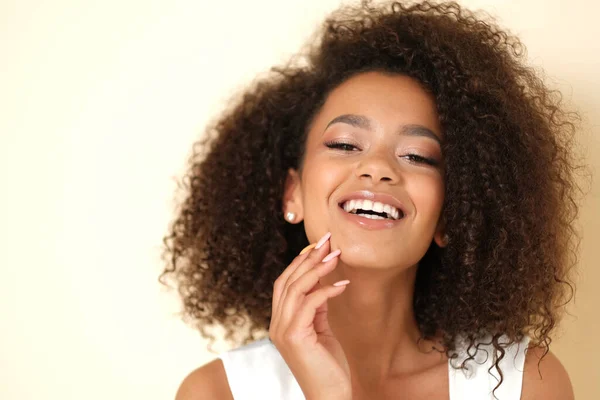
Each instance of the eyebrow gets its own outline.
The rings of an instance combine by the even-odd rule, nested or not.
[[[359,128],[373,131],[373,122],[367,117],[362,115],[348,114],[343,114],[330,121],[323,132],[324,132],[332,125],[336,123],[344,123]],[[399,133],[410,136],[416,136],[427,137],[433,139],[441,146],[441,141],[437,135],[428,128],[424,126],[416,124],[408,124],[406,125],[402,125]]]

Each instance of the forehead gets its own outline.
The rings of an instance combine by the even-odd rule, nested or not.
[[[340,114],[350,113],[367,115],[379,125],[416,124],[424,125],[441,135],[435,101],[433,96],[424,90],[420,83],[414,79],[403,75],[393,75],[372,71],[358,74],[345,81],[330,92],[315,121],[315,127],[326,123]]]

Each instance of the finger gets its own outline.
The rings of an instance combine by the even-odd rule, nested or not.
[[[316,243],[312,243],[314,244],[310,244],[303,249],[299,254],[300,255],[301,255],[307,252],[311,249],[315,247],[318,244]]]
[[[296,256],[294,259],[278,277],[274,282],[273,293],[273,302],[272,306],[275,308],[279,301],[282,292],[286,282],[289,276],[300,264],[303,261],[308,257],[308,253]]]
[[[289,286],[282,302],[279,318],[280,322],[284,327],[288,327],[292,320],[296,318],[296,314],[301,306],[308,293],[319,283],[319,279],[332,271],[337,264],[338,257],[341,252],[339,249],[329,254],[330,259],[326,262],[322,262],[317,266],[308,271]]]
[[[318,243],[313,243],[305,247],[276,280],[274,283],[271,312],[271,319],[269,329],[269,334],[270,338],[276,337],[279,323],[279,318],[282,300],[282,292],[290,274],[294,272],[298,267],[309,255],[309,251],[315,247]]]
[[[281,304],[285,304],[290,286],[308,271],[312,270],[317,264],[318,266],[329,252],[329,241],[327,237],[323,237],[326,239],[321,245],[320,249],[315,248],[309,251],[307,256],[295,269],[288,277],[283,288],[282,288],[279,300],[280,307],[278,311],[277,318],[281,318]],[[307,290],[311,290],[310,286]]]
[[[301,306],[297,311],[294,319],[289,326],[289,331],[294,332],[301,336],[307,332],[314,330],[318,334],[326,333],[330,331],[327,319],[327,300],[341,294],[345,289],[348,281],[339,281],[343,284],[339,286],[329,285],[322,287],[305,297],[304,301]]]
[[[290,271],[290,272],[286,277],[286,284],[282,285],[285,287],[290,283],[294,281],[296,277],[304,272],[302,269],[299,273],[297,269],[301,269],[304,261],[312,261],[313,265],[321,261],[322,257],[327,254],[329,250],[322,249],[329,244],[329,240],[331,236],[331,232],[327,232],[324,236],[320,238],[318,242],[314,246],[310,245],[302,250],[301,254],[305,252],[309,255],[297,266],[297,267]],[[293,275],[293,278],[290,282],[290,279]],[[304,270],[308,269],[308,267],[305,267]],[[320,251],[321,255],[318,254]]]
[[[317,265],[320,264],[330,251],[330,241],[326,240],[319,249],[314,248],[308,252],[308,256],[292,271],[287,280],[283,291],[285,292],[286,289],[301,276],[302,276],[308,271],[313,268]]]
[[[290,274],[294,272],[295,270],[300,264],[303,261],[308,257],[308,250],[307,252],[301,253],[297,256],[294,259],[279,276],[274,283],[272,301],[272,319],[277,313],[279,307],[281,295],[283,291],[285,285]],[[310,250],[314,245],[310,245],[304,248]]]
[[[272,321],[274,320],[274,325],[277,325],[281,311],[280,306],[284,300],[285,297],[286,287],[294,280],[290,281],[290,276],[295,273],[308,257],[312,257],[311,260],[313,265],[320,261],[320,258],[322,258],[327,250],[322,250],[332,233],[328,232],[316,243],[306,246],[301,252],[276,280],[274,285],[272,307]],[[321,250],[321,255],[316,256],[312,253],[317,250]],[[319,249],[315,249],[315,247],[319,247]],[[307,268],[302,269],[306,270]]]

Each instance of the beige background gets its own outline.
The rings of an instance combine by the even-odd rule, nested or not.
[[[325,13],[339,4],[337,0],[169,1],[129,0],[79,1],[0,0],[0,248],[0,399],[172,399],[181,380],[190,370],[212,359],[197,333],[177,318],[178,299],[158,286],[160,241],[172,217],[175,177],[180,175],[191,146],[206,122],[232,90],[295,51]],[[521,36],[529,51],[530,62],[544,68],[550,80],[584,116],[582,142],[596,171],[600,163],[600,85],[599,4],[591,0],[488,0],[463,0],[461,4],[490,11],[502,24]],[[597,307],[600,303],[597,237],[600,233],[600,187],[595,183],[584,207],[581,221],[583,235],[578,296],[553,348],[569,371],[578,399],[600,399]]]

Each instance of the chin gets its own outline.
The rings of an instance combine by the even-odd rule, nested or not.
[[[371,251],[361,250],[348,250],[344,251],[342,248],[342,252],[340,255],[340,262],[349,267],[356,268],[384,268],[387,263],[386,260],[381,258],[381,255],[378,257],[376,253]]]
[[[419,259],[411,260],[415,255],[410,256],[390,252],[377,251],[364,247],[356,247],[348,248],[340,247],[342,251],[340,255],[339,261],[348,267],[353,268],[376,269],[408,269],[412,266],[418,264]]]

